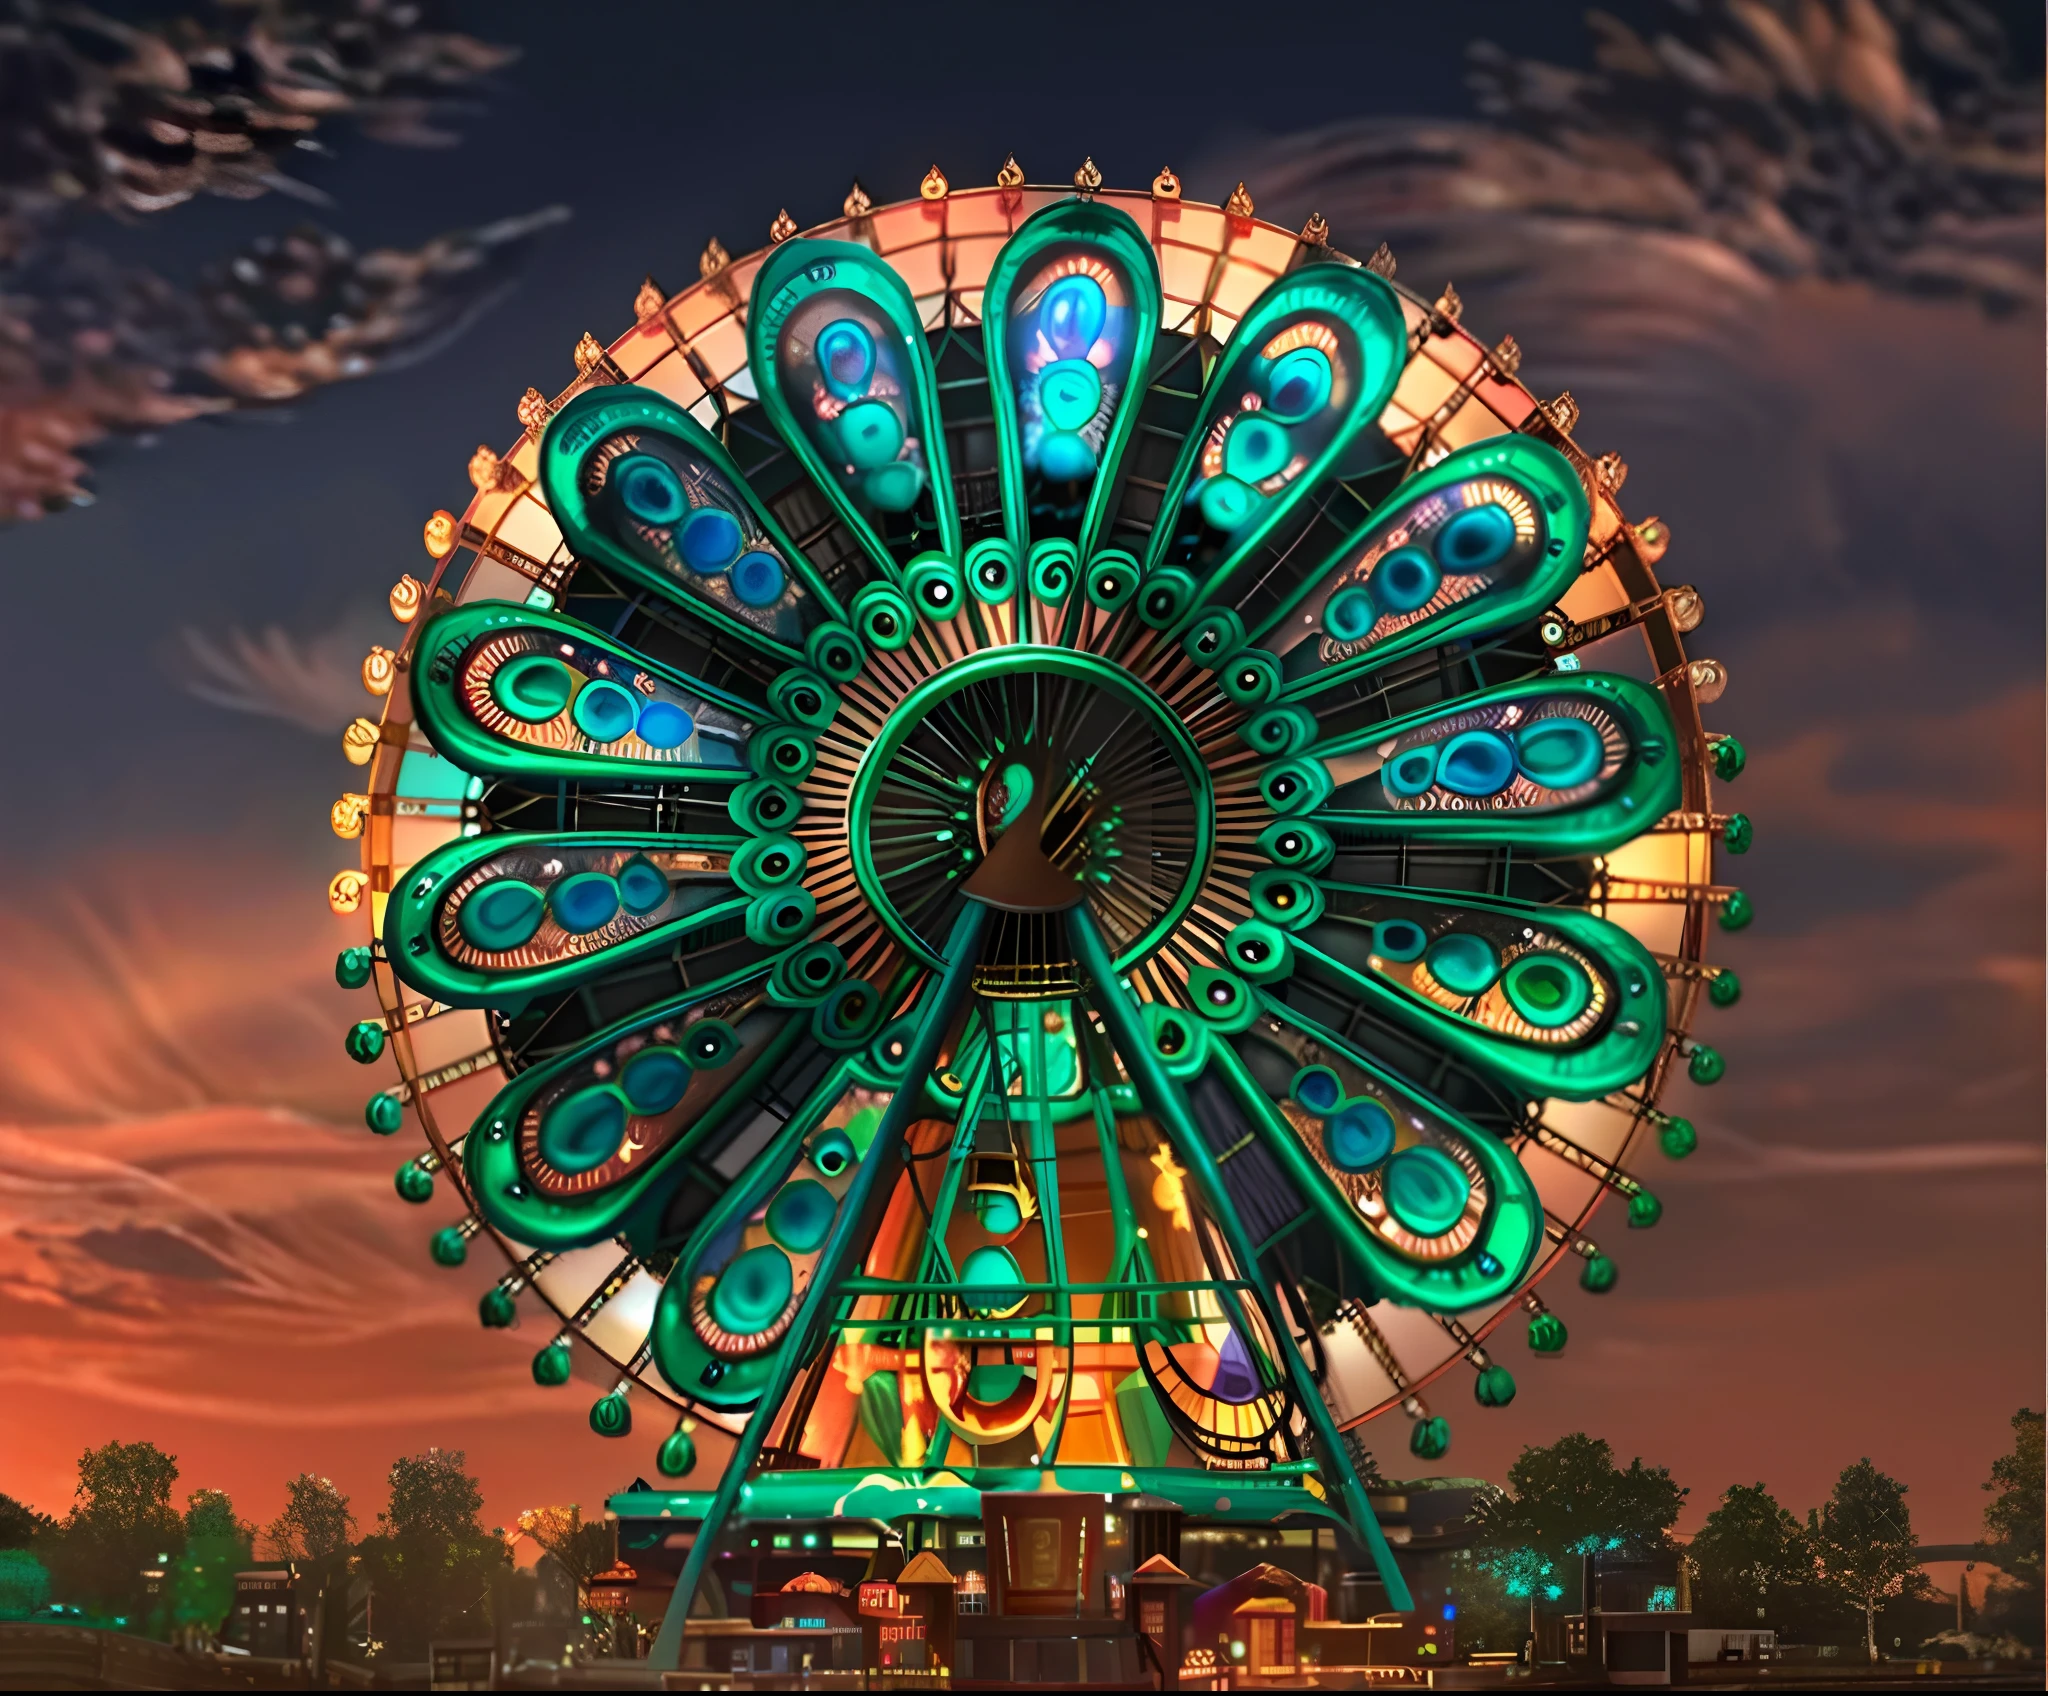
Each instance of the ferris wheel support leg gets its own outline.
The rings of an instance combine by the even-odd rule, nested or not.
[[[898,1156],[903,1130],[923,1099],[923,1080],[930,1075],[953,1017],[969,988],[989,907],[969,899],[948,940],[945,967],[905,1062],[905,1085],[892,1096],[837,1217],[794,1322],[703,1517],[649,1657],[651,1670],[679,1671],[688,1612],[718,1536],[739,1499],[746,1478],[783,1406],[822,1315],[832,1303],[844,1262],[857,1246],[873,1240],[861,1221],[886,1171],[892,1180],[901,1163]]]
[[[1143,1102],[1168,1131],[1222,1231],[1241,1278],[1252,1285],[1285,1365],[1296,1396],[1324,1455],[1320,1463],[1326,1476],[1333,1475],[1346,1509],[1385,1586],[1392,1610],[1413,1612],[1413,1600],[1334,1425],[1330,1412],[1297,1349],[1291,1345],[1283,1316],[1273,1313],[1259,1274],[1255,1250],[1224,1185],[1208,1145],[1193,1122],[1183,1093],[1162,1065],[1132,1004],[1117,981],[1111,956],[1084,906],[1067,913],[1069,931],[1081,967],[1094,986],[1093,1004],[1102,1015]],[[1225,1292],[1226,1306],[1234,1306],[1233,1292]]]

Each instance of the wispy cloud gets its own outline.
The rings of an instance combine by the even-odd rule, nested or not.
[[[255,634],[238,627],[212,632],[184,626],[167,652],[166,664],[174,680],[193,697],[229,711],[279,719],[316,733],[336,732],[358,714],[375,713],[377,703],[364,691],[359,668],[373,642],[395,647],[396,627],[365,598],[364,604],[329,629],[307,639],[272,625]]]
[[[1752,1182],[1759,1177],[1930,1176],[2009,1169],[2048,1170],[2048,1150],[2039,1142],[1988,1140],[1955,1142],[1936,1140],[1901,1146],[1842,1148],[1767,1143],[1716,1123],[1709,1131],[1712,1154],[1688,1171],[1688,1177],[1706,1183]]]
[[[11,1433],[0,1488],[60,1508],[78,1448],[116,1436],[146,1435],[181,1453],[189,1482],[227,1486],[245,1513],[270,1507],[289,1473],[308,1465],[370,1491],[393,1455],[436,1442],[496,1457],[487,1480],[494,1515],[509,1520],[531,1491],[567,1489],[590,1501],[625,1482],[604,1445],[535,1456],[537,1434],[576,1423],[576,1393],[542,1391],[524,1372],[524,1356],[550,1336],[552,1325],[531,1315],[513,1335],[479,1328],[475,1301],[505,1264],[483,1250],[457,1271],[432,1264],[425,1239],[460,1212],[451,1195],[409,1209],[391,1193],[391,1170],[405,1152],[361,1129],[339,1129],[296,1114],[228,1106],[106,1124],[0,1128],[0,1390],[13,1406],[63,1407],[65,1417]]]
[[[360,937],[327,912],[316,872],[227,844],[176,840],[131,849],[106,848],[76,857],[64,878],[0,898],[0,954],[17,968],[0,975],[0,1115],[22,1124],[69,1120],[88,1122],[219,1105],[281,1106],[337,1118],[351,1116],[362,1095],[362,1073],[343,1057],[339,1039],[360,1004],[334,986],[334,951]]]

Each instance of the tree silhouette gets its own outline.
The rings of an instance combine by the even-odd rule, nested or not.
[[[39,1512],[10,1496],[0,1495],[0,1549],[26,1549],[39,1540],[47,1538],[57,1527],[57,1522],[52,1516]]]
[[[179,1474],[176,1459],[148,1441],[122,1442],[117,1439],[80,1456],[74,1506],[64,1523],[62,1539],[53,1552],[61,1593],[86,1598],[107,1615],[140,1624],[145,1595],[143,1570],[161,1566],[182,1549],[185,1528],[170,1499]]]
[[[1761,1483],[1730,1486],[1686,1550],[1695,1574],[1695,1611],[1718,1624],[1755,1626],[1767,1619],[1772,1595],[1805,1575],[1810,1567],[1800,1524]]]
[[[2012,1416],[2013,1448],[1993,1463],[1990,1479],[1981,1487],[1994,1496],[1984,1514],[1983,1558],[1997,1565],[2008,1578],[1992,1588],[1985,1598],[1985,1613],[2030,1645],[2041,1647],[2044,1634],[2044,1454],[2044,1415],[2023,1407]]]
[[[484,1618],[493,1574],[510,1564],[504,1539],[483,1529],[478,1518],[483,1498],[477,1480],[467,1473],[464,1452],[432,1449],[395,1461],[390,1471],[391,1496],[375,1533],[361,1544],[362,1568],[375,1585],[375,1628],[389,1655],[401,1660],[422,1660],[433,1638],[475,1631]]]
[[[182,1551],[174,1558],[167,1576],[169,1621],[180,1634],[199,1634],[202,1642],[218,1634],[232,1607],[235,1572],[252,1558],[254,1528],[239,1520],[227,1492],[205,1487],[190,1493],[184,1518]]]
[[[1866,1456],[1842,1471],[1827,1503],[1809,1515],[1807,1537],[1818,1581],[1864,1615],[1868,1656],[1873,1665],[1878,1658],[1874,1619],[1881,1603],[1916,1588],[1920,1578],[1917,1545],[1905,1499],[1907,1487],[1880,1471]]]
[[[1644,1551],[1663,1547],[1688,1492],[1674,1482],[1666,1468],[1645,1466],[1638,1457],[1625,1470],[1616,1466],[1611,1446],[1604,1440],[1573,1432],[1547,1447],[1525,1447],[1509,1470],[1506,1491],[1491,1491],[1477,1499],[1468,1519],[1475,1531],[1475,1558],[1505,1579],[1510,1593],[1561,1602],[1578,1591],[1580,1557],[1606,1549]]]
[[[265,1529],[264,1536],[278,1559],[319,1562],[344,1553],[355,1537],[356,1523],[347,1498],[329,1478],[302,1472],[286,1484],[286,1504]]]

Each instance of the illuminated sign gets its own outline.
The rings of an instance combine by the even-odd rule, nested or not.
[[[867,1581],[860,1584],[858,1594],[858,1612],[863,1615],[898,1615],[902,1612],[899,1594],[894,1583],[886,1581]]]

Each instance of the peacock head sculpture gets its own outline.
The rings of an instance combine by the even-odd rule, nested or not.
[[[511,451],[478,450],[468,510],[428,523],[433,579],[395,592],[407,639],[378,663],[386,710],[350,732],[368,789],[336,809],[365,856],[329,893],[370,928],[338,970],[381,1004],[348,1038],[359,1059],[394,1051],[401,1081],[370,1100],[371,1128],[425,1133],[397,1186],[413,1202],[452,1186],[466,1215],[432,1239],[437,1259],[502,1258],[484,1323],[540,1317],[536,1378],[563,1383],[582,1350],[609,1382],[591,1424],[611,1436],[658,1412],[665,1489],[620,1508],[697,1524],[685,1595],[731,1523],[978,1518],[984,1494],[1031,1490],[1154,1498],[1217,1521],[1336,1520],[1370,1552],[1405,1605],[1359,1474],[1379,1418],[1427,1460],[1451,1440],[1444,1400],[1511,1401],[1503,1327],[1554,1354],[1566,1336],[1536,1286],[1562,1264],[1599,1292],[1617,1273],[1590,1229],[1609,1195],[1639,1228],[1661,1208],[1623,1163],[1644,1139],[1682,1157],[1694,1133],[1657,1104],[1674,1069],[1711,1084],[1723,1062],[1690,1034],[1702,1003],[1734,1000],[1735,976],[1700,959],[1709,916],[1739,927],[1749,908],[1714,872],[1750,831],[1710,798],[1744,755],[1699,723],[1723,675],[1684,651],[1700,598],[1656,579],[1665,529],[1621,515],[1622,461],[1581,452],[1569,395],[1542,404],[1516,381],[1517,351],[1466,331],[1456,296],[1407,293],[1384,249],[1366,264],[1259,220],[1243,187],[1221,208],[1186,201],[1170,171],[1139,193],[1027,187],[1013,167],[996,184],[876,208],[856,189],[841,221],[734,261],[713,243],[690,290],[642,289],[636,325],[607,349],[586,335],[566,394],[528,393]]]

